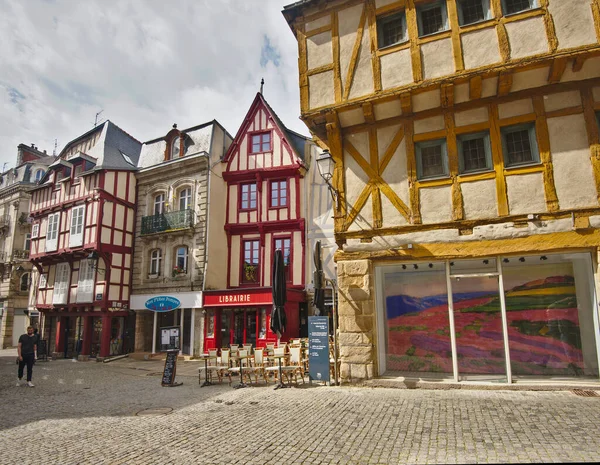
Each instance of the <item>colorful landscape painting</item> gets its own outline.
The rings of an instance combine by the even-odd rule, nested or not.
[[[505,270],[505,280],[510,286],[505,293],[507,313],[509,345],[512,373],[516,375],[541,375],[580,376],[584,374],[580,327],[572,267],[567,263],[544,270],[561,273],[539,278],[541,267],[537,268],[537,275],[532,279],[532,269]],[[388,331],[387,369],[391,371],[416,372],[452,373],[452,362],[447,293],[427,294],[427,290],[439,291],[442,275],[414,281],[415,273],[405,273],[401,279],[407,282],[399,287],[404,293],[394,295],[394,285],[387,286],[386,304]],[[457,342],[459,374],[493,374],[504,375],[506,371],[500,303],[496,280],[485,277],[453,282],[454,314]]]

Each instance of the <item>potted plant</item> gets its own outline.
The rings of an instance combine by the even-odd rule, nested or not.
[[[177,265],[173,267],[172,273],[172,277],[177,277],[181,275],[186,274],[186,270],[181,267]]]

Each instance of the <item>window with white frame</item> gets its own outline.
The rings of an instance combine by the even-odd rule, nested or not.
[[[192,194],[192,190],[189,186],[185,188],[181,189],[179,193],[179,209],[180,211],[190,209],[191,207]]]
[[[171,145],[171,160],[180,156],[181,148],[181,138],[179,137],[175,137]]]
[[[25,292],[29,290],[30,282],[30,273],[23,273],[23,275],[21,275],[20,282],[20,290],[21,292]]]
[[[504,162],[506,167],[511,167],[539,163],[539,155],[536,138],[535,127],[535,123],[529,123],[501,128]]]
[[[255,182],[251,184],[242,184],[240,187],[240,197],[241,195],[240,204],[240,208],[243,210],[247,210],[256,209],[257,205],[257,186]]]
[[[408,39],[407,29],[405,12],[404,11],[377,18],[378,47],[382,48],[406,42]]]
[[[459,135],[457,141],[459,156],[459,171],[461,174],[488,170],[492,170],[492,164],[489,131],[479,133]]]
[[[161,194],[157,194],[154,198],[154,215],[158,215],[164,213],[165,205],[165,194],[163,193],[159,193]]]
[[[69,238],[69,247],[80,247],[83,243],[84,220],[85,214],[85,205],[72,208],[71,213],[70,235]]]
[[[150,257],[150,265],[149,274],[154,275],[160,275],[161,264],[162,260],[162,252],[160,249],[156,249],[151,252]]]
[[[58,263],[55,268],[55,275],[53,297],[52,304],[67,304],[68,293],[70,281],[70,268],[68,263]]]
[[[502,8],[504,15],[509,15],[536,8],[538,7],[538,0],[502,0]]]
[[[188,257],[188,248],[185,246],[181,246],[176,249],[175,259],[174,274],[183,274],[187,273]]]
[[[45,172],[43,169],[38,169],[35,173],[35,182],[39,182],[42,178],[44,176]]]
[[[415,144],[417,163],[417,175],[418,179],[424,179],[442,177],[448,176],[447,144],[445,139],[438,140],[419,142]]]
[[[38,238],[39,234],[39,223],[37,223],[32,225],[32,229],[31,238]]]
[[[438,1],[427,3],[417,6],[417,14],[419,37],[425,36],[439,32],[444,31],[448,29],[448,21],[445,1]]]
[[[47,274],[43,273],[41,273],[39,279],[39,289],[46,288],[47,286]]]
[[[78,179],[81,174],[83,170],[83,164],[79,164],[74,167],[74,171],[73,178],[74,176],[74,181],[77,182],[80,180]]]
[[[58,242],[58,235],[60,219],[60,212],[52,214],[48,215],[48,222],[46,238],[45,249],[46,252],[55,251],[57,250]]]
[[[29,233],[28,232],[25,236],[24,246],[24,250],[30,251],[31,249],[31,234]]]
[[[459,24],[463,26],[476,23],[484,20],[491,19],[491,13],[489,0],[457,0],[457,7],[459,20]]]
[[[94,294],[94,286],[95,270],[93,266],[93,260],[83,259],[80,262],[76,302],[78,303],[92,302]]]

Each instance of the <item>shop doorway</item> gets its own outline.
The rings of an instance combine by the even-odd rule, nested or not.
[[[252,347],[256,347],[257,335],[257,311],[249,311],[245,312],[246,316],[246,339],[245,344],[252,344]]]
[[[184,354],[191,355],[191,337],[193,329],[191,323],[191,312],[194,310],[188,309],[181,309],[180,311],[184,312],[184,317],[183,322],[184,320],[182,331],[183,338],[182,345],[182,353]]]
[[[102,321],[102,317],[93,317],[92,320],[93,329],[92,336],[91,352],[90,355],[92,357],[98,357],[100,353],[101,340],[102,328],[103,326]]]
[[[217,348],[228,348],[230,344],[231,336],[231,330],[232,310],[223,310],[221,313],[221,318],[219,331],[218,331],[216,344]]]

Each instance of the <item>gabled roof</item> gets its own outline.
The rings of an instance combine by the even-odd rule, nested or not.
[[[246,132],[249,122],[249,118],[256,110],[259,104],[263,104],[266,108],[290,145],[297,157],[305,164],[305,147],[310,138],[302,135],[291,130],[286,127],[270,105],[268,103],[262,94],[259,91],[245,116],[243,121],[224,159],[224,162],[228,160],[231,153],[233,153]]]

